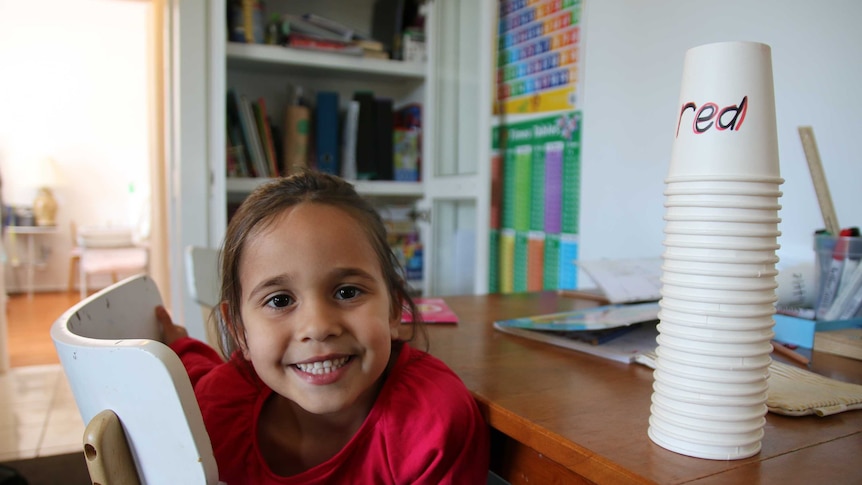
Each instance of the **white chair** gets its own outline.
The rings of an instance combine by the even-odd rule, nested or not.
[[[187,289],[192,298],[200,307],[205,325],[206,337],[209,344],[220,352],[219,342],[220,338],[217,326],[217,314],[213,310],[219,305],[219,254],[217,249],[193,246],[186,247],[185,255],[185,265]]]
[[[65,312],[51,327],[51,336],[86,427],[84,442],[85,455],[93,482],[102,484],[138,482],[145,484],[217,484],[218,475],[210,441],[186,370],[177,355],[159,340],[161,331],[153,310],[162,301],[156,284],[145,274],[126,279],[90,296]],[[128,452],[122,451],[124,441],[128,446]]]
[[[89,276],[97,274],[111,274],[115,284],[117,274],[125,274],[148,273],[149,259],[149,250],[148,245],[134,242],[133,234],[131,228],[115,227],[93,227],[80,227],[77,232],[78,247],[80,252],[78,265],[80,296],[82,300],[87,296]]]

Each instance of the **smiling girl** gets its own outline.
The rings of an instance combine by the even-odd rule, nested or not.
[[[214,450],[221,480],[229,485],[248,484],[369,483],[486,483],[490,448],[487,427],[473,399],[459,378],[439,360],[408,343],[421,328],[415,320],[408,339],[402,339],[400,322],[403,306],[418,314],[387,242],[385,228],[377,212],[347,182],[332,176],[308,171],[261,186],[245,200],[229,223],[222,252],[221,326],[223,354],[231,357],[226,363],[206,344],[188,337],[184,328],[173,324],[163,307],[156,310],[167,343],[178,353],[188,370]]]

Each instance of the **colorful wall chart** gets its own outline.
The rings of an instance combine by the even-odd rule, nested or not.
[[[575,111],[494,128],[492,136],[492,171],[490,264],[489,287],[491,292],[505,293],[554,289],[574,289],[577,285],[574,263],[578,255],[580,180],[580,142],[581,112]]]
[[[582,0],[502,0],[499,5],[496,39],[496,68],[494,114],[499,117],[492,134],[492,173],[489,291],[504,293],[577,288],[577,273],[574,262],[578,258],[580,193],[580,162],[582,113],[577,110],[582,101],[578,96],[582,80],[582,35],[580,23],[583,10]]]
[[[503,0],[500,5],[497,39],[497,68],[495,113],[533,113],[575,109],[577,102],[577,88],[579,84],[579,60],[581,56],[581,32],[580,21],[583,3],[579,0]]]

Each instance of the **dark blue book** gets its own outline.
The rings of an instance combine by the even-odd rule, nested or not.
[[[339,98],[337,92],[327,91],[317,92],[315,111],[315,142],[317,171],[336,175],[339,174]]]

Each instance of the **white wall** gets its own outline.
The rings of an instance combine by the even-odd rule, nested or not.
[[[670,156],[685,50],[699,45],[719,41],[742,40],[764,42],[772,48],[781,171],[785,181],[782,190],[780,253],[783,260],[812,259],[811,240],[813,231],[824,226],[796,127],[812,125],[841,226],[862,225],[862,31],[858,23],[862,16],[862,3],[854,0],[827,0],[820,2],[796,0],[726,0],[721,2],[612,0],[586,0],[584,123],[582,161],[581,259],[659,256],[663,250],[663,185]]]
[[[58,225],[61,232],[54,237],[41,239],[50,253],[47,266],[36,274],[36,289],[52,290],[65,288],[68,274],[68,253],[71,246],[69,222],[74,220],[77,225],[128,224],[132,214],[141,210],[137,205],[149,195],[149,127],[147,101],[147,51],[148,33],[147,2],[90,0],[0,0],[0,142],[0,170],[5,204],[32,205],[36,188],[25,182],[30,163],[47,154],[55,159],[65,183],[53,190],[59,204]],[[24,282],[23,269],[7,271],[9,292],[22,290]],[[134,184],[135,196],[130,193],[130,184]]]

